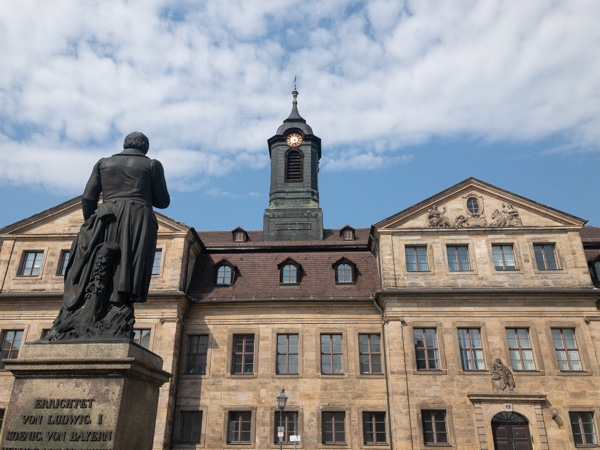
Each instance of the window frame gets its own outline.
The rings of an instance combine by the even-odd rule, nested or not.
[[[191,333],[186,335],[185,354],[183,360],[182,374],[186,375],[199,376],[208,376],[210,344],[210,334],[207,332],[202,332],[200,333]],[[200,338],[205,338],[206,342],[206,352],[201,352],[204,345],[201,346]],[[198,343],[192,347],[192,342],[190,341],[194,338],[198,338]],[[202,366],[202,360],[204,360],[204,372],[196,369]],[[190,359],[194,360],[194,364],[190,364]]]
[[[460,362],[461,371],[468,373],[480,373],[487,370],[484,343],[484,330],[478,326],[458,326],[456,330]],[[468,347],[462,347],[461,340],[461,330],[466,331],[466,338],[468,343]],[[479,347],[473,346],[472,332],[478,331]],[[468,354],[468,362],[472,364],[473,368],[465,367],[464,353]],[[476,358],[475,355],[476,351],[481,353],[481,358]],[[477,367],[477,361],[481,361],[481,367]]]
[[[491,243],[492,257],[492,261],[495,271],[500,272],[514,272],[519,270],[517,263],[515,248],[514,244],[510,243]],[[507,256],[512,257],[512,267],[509,263],[511,258],[507,258],[505,253],[505,249],[510,249],[510,254]],[[499,251],[500,254],[496,255],[496,249],[500,250]],[[497,256],[500,258],[501,259],[497,260]],[[497,263],[501,263],[500,265]]]
[[[347,421],[348,419],[348,412],[343,409],[328,409],[321,411],[320,429],[321,439],[321,445],[325,446],[329,446],[333,445],[337,446],[342,445],[347,445],[348,439],[347,433],[348,427]],[[326,440],[326,420],[330,418],[329,422],[331,423],[331,431],[327,434],[331,434],[332,440]],[[340,432],[336,428],[340,423],[343,427],[340,433],[343,433],[343,441],[337,441],[337,434]],[[341,421],[338,415],[342,414]]]
[[[282,421],[284,429],[284,436],[282,442],[284,445],[293,444],[290,440],[290,436],[295,435],[300,435],[300,414],[298,410],[291,409],[283,411],[283,419]],[[278,433],[280,410],[274,410],[273,419],[273,445],[278,445],[279,443]],[[295,429],[292,425],[296,425]]]
[[[383,353],[383,346],[381,333],[360,332],[357,336],[358,348],[358,373],[362,376],[372,376],[383,375],[384,373],[383,360],[384,362]],[[379,351],[373,351],[372,348],[373,347],[372,340],[373,335],[379,337]],[[377,362],[373,363],[374,356],[379,356],[379,371],[374,371],[372,367],[377,366]],[[366,358],[369,369],[368,371],[363,371],[364,364],[362,360]],[[361,342],[361,337],[367,337],[367,342],[365,343]],[[366,344],[368,348],[367,351],[363,351],[364,345]]]
[[[534,373],[539,371],[536,352],[537,344],[534,340],[535,336],[533,335],[531,327],[522,325],[509,326],[505,326],[505,333],[508,358],[511,363],[510,367],[512,371],[522,373]],[[525,361],[529,361],[524,358],[524,352],[530,352],[534,369],[526,369]],[[526,332],[529,343],[529,347],[523,346],[519,331],[523,330]],[[508,334],[510,329],[514,334],[514,338],[511,338],[516,342],[516,347],[511,347],[510,341],[511,339]],[[515,366],[515,362],[521,363],[521,369]],[[512,355],[518,355],[518,361]]]
[[[230,375],[238,377],[241,376],[256,376],[257,374],[256,368],[257,356],[257,334],[253,332],[237,332],[231,335],[230,359],[231,357],[230,366]],[[252,338],[252,351],[247,352],[246,349],[247,344],[245,340],[251,336]],[[242,338],[242,352],[236,352],[237,338]],[[246,358],[250,353],[252,359],[250,371],[245,370],[247,365]],[[238,358],[241,357],[241,370],[236,372],[236,358]]]
[[[321,376],[341,376],[346,375],[345,366],[346,368],[344,345],[345,347],[345,333],[333,331],[331,332],[321,332],[318,334],[319,350],[319,367]],[[328,336],[332,338],[335,336],[340,336],[339,352],[335,351],[335,344],[332,339],[330,339],[330,345],[331,349],[329,352],[325,352],[323,346],[323,336]],[[331,372],[324,372],[324,358],[329,358],[330,368],[331,366]],[[339,359],[339,370],[336,372],[336,366]]]
[[[154,253],[151,276],[160,276],[162,273],[163,254],[163,249],[161,248],[156,248]]]
[[[0,370],[5,370],[5,364],[1,360],[4,359],[17,359],[21,348],[24,342],[25,336],[25,329],[3,329],[1,335],[0,333]],[[14,333],[13,338],[9,341],[6,340],[8,333]],[[18,340],[18,345],[15,349],[15,341],[17,341],[16,337],[20,332],[20,336]],[[5,341],[6,343],[10,342],[9,348],[5,350]]]
[[[443,446],[448,447],[452,446],[451,442],[452,442],[450,430],[451,429],[448,409],[437,407],[422,407],[419,411],[419,416],[420,438],[423,446],[428,447],[438,447]],[[444,419],[444,430],[439,433],[445,433],[446,441],[440,441],[438,438],[438,431],[432,426],[436,423],[431,419],[434,442],[431,442],[426,439],[426,422],[427,416],[432,417],[433,413],[443,413]]]
[[[216,287],[225,287],[233,285],[235,281],[235,276],[236,270],[233,265],[226,261],[220,261],[215,267],[215,278],[214,282]],[[230,277],[225,277],[224,274],[228,272]],[[222,276],[221,271],[225,272]]]
[[[575,448],[595,448],[599,447],[598,438],[597,415],[594,410],[577,410],[577,411],[568,411],[569,419],[569,424],[571,428],[571,436]],[[589,443],[587,442],[588,438],[585,429],[586,424],[590,424],[592,426],[593,436],[593,440],[596,442]],[[578,444],[575,432],[575,424],[579,430],[578,436],[579,434],[584,442]],[[584,421],[582,415],[591,415],[591,420],[587,421]],[[577,422],[576,425],[573,420],[575,415]]]
[[[299,332],[277,332],[275,335],[275,374],[279,376],[300,376],[301,352],[301,337]],[[297,336],[296,345],[296,352],[290,352],[289,349],[290,346],[289,341],[290,336]],[[286,352],[280,352],[279,340],[280,336],[286,336]],[[290,358],[295,356],[296,362],[296,372],[290,372]],[[280,373],[280,356],[284,356],[285,360],[286,371]]]
[[[342,258],[334,263],[332,267],[334,270],[335,277],[335,281],[336,285],[351,285],[356,283],[356,272],[357,274],[356,266],[353,262],[345,258]],[[340,276],[340,271],[343,266],[343,276]]]
[[[43,274],[44,255],[45,251],[43,250],[28,249],[23,251],[20,264],[19,263],[17,274],[18,277],[33,278],[39,277]],[[31,267],[28,268],[29,255],[33,256],[33,261],[31,261]]]
[[[202,445],[204,440],[205,433],[204,424],[204,410],[180,410],[178,416],[177,437],[177,444],[184,445]],[[184,415],[190,414],[189,421],[191,428],[189,432],[191,439],[182,439],[183,431],[184,433],[183,427],[186,422],[184,419]],[[199,429],[197,430],[198,436],[198,440],[193,440],[193,434],[194,430],[193,423],[193,419],[197,418],[198,414],[200,419],[199,425]]]
[[[441,347],[441,343],[439,330],[437,326],[429,326],[426,325],[422,326],[416,326],[412,328],[412,335],[413,343],[412,341],[413,362],[413,366],[416,373],[440,373],[442,370],[442,358],[443,350]],[[431,330],[435,331],[436,347],[430,347],[427,345],[426,332],[424,341],[425,345],[424,347],[417,347],[415,336],[416,330]],[[429,368],[429,358],[424,359],[427,367],[423,368],[419,367],[418,357],[420,351],[425,351],[424,355],[427,356],[429,351],[437,352],[435,359],[437,362],[438,368]]]
[[[550,338],[553,345],[552,346],[555,352],[555,363],[558,371],[562,374],[578,374],[585,373],[586,362],[584,360],[584,353],[583,353],[579,343],[581,341],[577,326],[553,326],[550,327]],[[561,342],[566,343],[563,332],[566,330],[572,331],[578,357],[579,364],[581,368],[576,370],[572,369],[572,362],[568,355],[569,351],[568,347],[558,348],[557,349],[554,332],[556,330],[560,331],[561,337]],[[565,352],[567,356],[567,359],[561,360],[558,353],[559,350]],[[569,368],[569,370],[563,370],[561,367],[561,361],[566,361]]]
[[[420,244],[405,244],[405,250],[404,254],[406,271],[410,273],[424,273],[431,272],[431,268],[429,266],[429,246]],[[414,258],[414,263],[409,263],[409,250],[412,250],[413,255],[410,257]],[[425,268],[423,269],[420,267],[424,264],[419,259],[424,257],[425,261],[424,262]],[[419,250],[424,248],[424,255],[419,255]],[[409,269],[414,264],[414,270]]]
[[[56,273],[57,277],[58,276],[64,277],[66,275],[66,271],[70,257],[70,255],[71,251],[69,250],[64,249],[60,251],[57,268]]]
[[[134,336],[132,339],[132,341],[144,348],[150,350],[152,342],[152,328],[148,327],[134,327]],[[147,343],[144,346],[144,340]],[[148,335],[144,335],[146,331]]]
[[[369,446],[384,445],[388,444],[388,430],[387,415],[385,411],[371,410],[365,410],[361,412],[361,417],[362,441],[364,446]],[[383,424],[383,431],[377,431],[377,423]],[[384,439],[381,440],[377,437],[383,432]],[[372,438],[370,441],[367,437],[372,434]]]
[[[449,272],[456,273],[471,273],[475,270],[473,270],[472,258],[470,253],[471,249],[469,244],[455,243],[457,244],[446,244],[446,259],[448,266]],[[465,249],[466,262],[468,266],[467,268],[463,268],[463,263],[461,260],[460,249]],[[452,253],[450,253],[450,249],[455,249]]]
[[[561,270],[561,266],[558,251],[557,244],[550,242],[536,242],[532,244],[533,246],[533,253],[535,263],[534,267],[537,271],[542,272],[550,271]],[[549,267],[548,258],[546,248],[552,249],[552,256],[555,267]],[[542,261],[538,257],[538,248],[541,249]],[[540,262],[542,262],[543,267],[540,267]]]
[[[226,411],[226,419],[225,423],[226,431],[226,445],[242,445],[246,446],[254,442],[255,411],[250,409],[234,409]],[[232,432],[231,427],[233,423],[238,423],[239,429],[235,431],[239,438],[235,440],[231,440],[231,434]],[[241,434],[244,433],[248,433],[248,440],[243,440]],[[234,422],[232,420],[234,415],[239,415],[240,417]],[[244,424],[247,424],[247,429],[244,430]],[[249,420],[244,416],[249,415]]]

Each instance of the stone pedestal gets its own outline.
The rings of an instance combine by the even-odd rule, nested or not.
[[[162,370],[162,358],[131,342],[109,342],[44,344],[28,343],[22,348],[18,360],[5,360],[5,367],[14,374],[14,383],[8,408],[2,428],[0,450],[49,449],[85,449],[144,450],[152,448],[160,386],[168,380],[170,375]]]

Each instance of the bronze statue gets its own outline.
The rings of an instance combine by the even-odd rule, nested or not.
[[[42,341],[48,342],[70,340],[129,339],[133,337],[134,312],[132,304],[146,301],[149,287],[156,245],[158,227],[153,207],[164,208],[169,207],[170,199],[161,163],[146,156],[149,146],[148,138],[143,133],[133,132],[125,138],[122,152],[107,158],[100,159],[94,167],[82,197],[83,216],[85,221],[71,247],[71,256],[66,269],[62,308],[50,331]]]

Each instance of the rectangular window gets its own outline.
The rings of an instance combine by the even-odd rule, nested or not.
[[[579,371],[583,371],[579,351],[577,345],[574,329],[564,328],[552,329],[552,335],[560,371],[566,372]]]
[[[202,335],[189,335],[187,341],[187,348],[185,370],[185,374],[206,374],[208,346],[208,335],[204,334]]]
[[[134,335],[133,342],[134,342],[143,347],[147,349],[149,349],[151,333],[151,329],[134,329]]]
[[[380,338],[380,334],[359,334],[359,351],[360,373],[363,374],[382,374],[382,360]]]
[[[251,374],[255,371],[253,370],[254,354],[254,334],[245,334],[243,335],[233,335],[233,342],[232,367],[232,374]]]
[[[554,244],[534,244],[534,250],[537,268],[539,270],[557,270],[558,268]]]
[[[379,444],[383,444],[387,442],[386,423],[386,414],[383,412],[363,412],[363,441],[365,445]]]
[[[342,358],[343,354],[342,349],[342,334],[321,334],[321,374],[343,374]]]
[[[574,440],[576,447],[585,447],[596,446],[598,443],[595,428],[593,413],[591,412],[569,412],[569,416]]]
[[[448,444],[448,437],[446,421],[446,411],[442,410],[422,410],[422,417],[423,437],[425,446],[433,446],[443,444]]]
[[[236,412],[229,412],[228,427],[228,435],[227,444],[251,444],[252,413],[250,411]]]
[[[428,271],[427,250],[427,246],[406,246],[405,250],[407,271],[412,272],[424,272]]]
[[[458,337],[461,359],[462,369],[465,371],[472,371],[485,370],[481,336],[480,329],[476,328],[462,328],[458,330]]]
[[[512,245],[492,245],[492,250],[494,263],[496,271],[515,271],[516,269],[514,254]]]
[[[284,428],[284,434],[282,440],[283,443],[287,444],[291,443],[290,436],[294,436],[298,434],[299,431],[298,426],[298,412],[292,411],[285,411],[282,417],[280,411],[276,411],[275,414],[274,441],[275,444],[279,444],[278,427],[281,426]]]
[[[506,334],[512,369],[515,371],[535,371],[536,369],[531,341],[529,334],[529,329],[525,328],[506,328]]]
[[[299,338],[298,334],[277,334],[277,353],[276,358],[277,362],[276,371],[277,374],[285,374],[298,375],[298,356]]]
[[[414,328],[413,333],[416,358],[417,370],[440,370],[438,351],[438,346],[435,328]]]
[[[449,267],[449,271],[469,271],[471,270],[468,252],[468,246],[464,245],[458,246],[447,246],[447,255]]]
[[[0,433],[2,430],[5,414],[5,409],[0,409]]]
[[[17,359],[22,340],[23,336],[23,330],[7,330],[2,333],[2,339],[0,353],[0,359]],[[0,360],[0,369],[4,369],[4,365]]]
[[[60,255],[58,268],[57,271],[57,275],[62,276],[66,275],[66,270],[70,257],[70,251],[68,250],[62,250]]]
[[[162,254],[162,249],[156,249],[155,251],[152,269],[152,275],[159,275],[160,273]]]
[[[23,257],[18,274],[20,276],[32,277],[40,275],[41,266],[43,255],[43,251],[25,251]]]
[[[201,441],[202,411],[182,411],[180,414],[178,441],[179,444],[199,444]]]
[[[345,444],[345,412],[322,412],[322,443],[327,445],[328,444]]]

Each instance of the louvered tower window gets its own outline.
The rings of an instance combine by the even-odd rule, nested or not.
[[[293,149],[287,152],[286,159],[286,182],[303,182],[303,155],[301,151]]]

